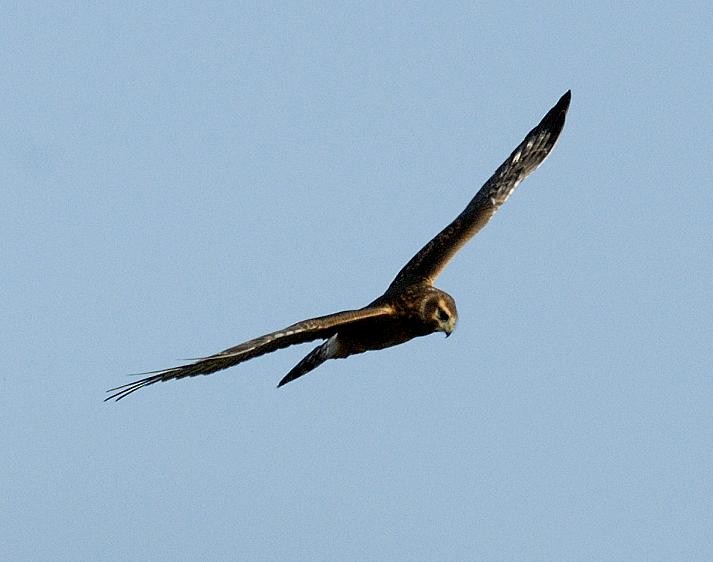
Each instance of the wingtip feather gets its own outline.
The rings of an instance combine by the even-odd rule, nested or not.
[[[538,126],[532,131],[539,129],[547,129],[552,135],[558,136],[564,126],[566,116],[571,100],[571,90],[567,90],[560,98],[557,103],[553,106],[543,118]]]
[[[562,105],[561,109],[562,109],[566,110],[569,106],[571,99],[571,89],[568,89],[561,97],[557,105]]]

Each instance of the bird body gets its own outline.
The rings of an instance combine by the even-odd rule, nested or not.
[[[460,215],[423,247],[398,273],[383,295],[361,309],[344,311],[303,321],[182,366],[146,373],[147,377],[110,390],[111,394],[107,399],[119,400],[141,388],[158,382],[212,373],[291,345],[317,340],[325,340],[300,361],[280,382],[281,386],[311,371],[325,361],[398,345],[414,338],[440,332],[450,335],[455,328],[458,317],[454,298],[432,284],[456,252],[483,227],[523,180],[542,163],[552,150],[563,127],[571,96],[568,90],[479,190]]]

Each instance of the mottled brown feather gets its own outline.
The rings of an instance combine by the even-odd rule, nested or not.
[[[109,390],[112,394],[104,400],[114,399],[119,400],[141,388],[164,381],[214,373],[267,353],[296,344],[328,338],[344,325],[353,326],[368,320],[390,317],[393,313],[393,308],[387,305],[365,307],[363,309],[346,311],[306,320],[240,344],[213,355],[199,359],[192,363],[163,370],[147,372],[150,376]]]
[[[458,250],[486,225],[497,210],[508,198],[520,182],[524,179],[542,163],[552,150],[564,125],[566,113],[570,103],[571,92],[567,91],[536,127],[531,130],[520,144],[475,195],[463,212],[422,248],[398,273],[387,292],[399,292],[406,286],[417,283],[432,284]]]

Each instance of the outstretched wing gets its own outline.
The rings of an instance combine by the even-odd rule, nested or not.
[[[148,372],[151,376],[109,390],[112,394],[104,400],[116,399],[118,401],[139,389],[158,382],[187,377],[210,374],[238,364],[258,356],[292,345],[329,337],[336,333],[341,327],[380,317],[391,317],[394,311],[392,307],[386,305],[382,306],[370,306],[363,309],[346,311],[302,321],[275,332],[253,339],[210,356],[199,359],[192,363],[164,370]]]
[[[500,206],[505,202],[521,181],[539,166],[550,153],[564,125],[566,113],[570,103],[571,92],[567,91],[534,129],[530,131],[522,142],[477,193],[462,213],[416,254],[399,272],[387,291],[397,291],[408,285],[422,283],[431,284],[458,250],[484,227]]]

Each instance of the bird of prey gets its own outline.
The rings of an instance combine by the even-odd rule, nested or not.
[[[308,354],[279,382],[278,387],[296,379],[314,369],[327,360],[394,346],[415,338],[437,332],[444,332],[447,338],[455,328],[458,317],[454,298],[432,284],[457,251],[483,227],[523,180],[543,162],[554,146],[563,127],[572,92],[567,91],[479,190],[461,214],[424,246],[399,272],[383,294],[363,308],[344,311],[299,322],[182,366],[144,373],[148,377],[108,390],[112,394],[105,400],[119,400],[140,389],[158,382],[213,373],[288,346],[316,340],[325,340]]]

